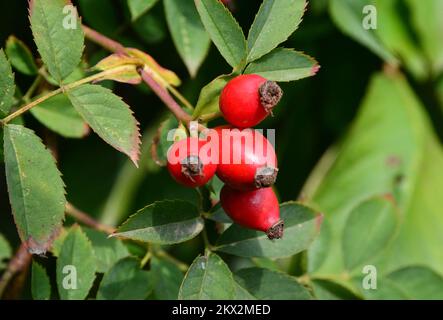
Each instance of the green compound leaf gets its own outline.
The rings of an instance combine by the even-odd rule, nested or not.
[[[76,10],[69,0],[30,0],[29,5],[31,27],[36,45],[43,61],[52,77],[53,77],[59,85],[64,79],[71,74],[80,62],[84,46],[84,35],[82,30],[81,23]]]
[[[288,81],[294,81],[315,75],[320,67],[315,59],[314,59],[309,56],[291,49],[282,48],[278,48],[258,60],[253,62],[246,68],[245,73],[248,74],[257,74],[269,80],[281,82]]]
[[[8,57],[11,62],[11,65],[20,72],[27,75],[35,75],[38,73],[38,69],[31,52],[29,48],[20,40],[15,37],[16,36],[11,35],[6,42],[6,46],[5,50]]]
[[[97,300],[145,300],[147,297],[153,289],[153,278],[151,273],[140,269],[140,262],[137,258],[128,257],[117,262],[104,276],[101,282],[97,296]]]
[[[123,102],[121,98],[112,93],[109,89],[96,85],[86,84],[71,90],[66,93],[73,106],[94,131],[105,141],[118,150],[125,154],[137,165],[139,159],[140,149],[140,135],[137,121],[133,116],[132,112],[127,104]]]
[[[65,202],[64,185],[51,153],[45,147],[33,131],[22,126],[9,124],[4,127],[4,145],[6,176],[10,200],[15,221],[21,240],[28,243],[30,253],[42,254],[48,250],[53,239],[57,234],[62,224],[64,217]]]
[[[140,210],[129,218],[126,222],[121,225],[113,236],[140,241],[157,243],[162,244],[171,244],[183,242],[191,239],[198,235],[203,228],[203,219],[200,217],[198,209],[190,202],[179,200],[168,200],[156,202]]]
[[[227,8],[218,0],[194,0],[201,19],[212,40],[224,58],[233,68],[237,68],[245,62],[247,46],[245,38],[242,30],[238,23]]]
[[[86,298],[94,282],[96,269],[96,265],[93,248],[88,238],[78,225],[74,225],[70,230],[63,243],[57,262],[56,268],[58,292],[62,300],[81,300]]]
[[[8,61],[2,49],[0,49],[0,111],[5,115],[9,114],[11,107],[13,106],[15,89],[14,77],[11,66]]]
[[[173,0],[165,0],[164,3],[167,21],[170,32],[176,48],[192,77],[196,75],[199,68],[203,62],[208,52],[210,45],[210,39],[204,27],[201,22],[193,1]]]
[[[66,138],[81,138],[85,136],[90,132],[89,127],[74,108],[68,98],[64,94],[59,94],[41,103],[30,110],[31,114],[40,122],[48,128]]]
[[[289,202],[281,205],[280,210],[281,217],[285,224],[283,238],[272,241],[268,239],[265,233],[244,228],[234,224],[230,227],[222,234],[217,243],[216,249],[223,252],[245,257],[262,257],[277,258],[288,257],[302,251],[307,249],[319,232],[322,219],[322,215],[316,214],[313,210],[298,203]]]
[[[235,279],[241,287],[248,291],[251,295],[261,300],[308,300],[312,298],[309,292],[305,287],[298,283],[295,278],[283,273],[262,268],[254,267],[252,268],[242,269],[235,273]]]
[[[49,300],[51,295],[51,289],[50,280],[48,276],[44,267],[34,261],[32,265],[31,290],[33,299],[36,300]]]
[[[180,289],[179,296],[179,300],[224,300],[233,299],[236,293],[234,280],[231,272],[223,260],[217,255],[213,253],[208,253],[207,255],[197,257],[192,264],[186,274]]]
[[[301,22],[307,2],[304,0],[264,0],[250,29],[248,37],[248,54],[247,61],[250,62],[258,59],[272,50],[287,39],[298,27]]]

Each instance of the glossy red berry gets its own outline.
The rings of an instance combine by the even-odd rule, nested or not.
[[[181,184],[192,188],[202,186],[208,182],[215,174],[217,166],[216,162],[211,156],[210,149],[206,148],[203,152],[203,147],[207,145],[207,141],[196,138],[187,138],[174,143],[168,152],[167,159],[167,167],[172,177]]]
[[[268,80],[258,75],[251,74],[249,75],[241,75],[229,81],[222,91],[220,98],[220,109],[226,121],[235,126],[241,128],[246,128],[255,126],[265,119],[272,110],[278,103],[282,96],[282,89],[274,82]]]
[[[218,133],[219,151],[219,162],[216,173],[221,180],[235,189],[244,190],[251,190],[259,188],[269,187],[275,183],[278,171],[277,166],[277,159],[274,148],[270,142],[259,131],[252,129],[239,129],[226,126],[214,129]]]
[[[283,234],[284,224],[280,217],[279,205],[278,200],[272,188],[266,188],[250,191],[238,191],[226,185],[221,190],[220,198],[221,204],[224,210],[231,218],[234,222],[244,227],[265,232],[270,240],[282,238]]]

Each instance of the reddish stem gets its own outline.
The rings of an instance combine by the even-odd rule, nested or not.
[[[115,229],[107,225],[104,225],[100,223],[92,218],[86,213],[83,212],[75,207],[70,203],[66,203],[66,210],[65,208],[66,213],[78,221],[84,224],[85,225],[97,230],[100,231],[104,232],[108,234],[113,234],[115,231]]]
[[[119,42],[115,41],[92,29],[84,25],[82,25],[83,30],[86,37],[87,38],[93,42],[97,44],[110,51],[118,53],[124,53],[125,51],[125,47],[121,44]]]
[[[147,72],[140,68],[139,70],[138,70],[144,81],[156,94],[163,102],[174,115],[178,120],[188,123],[192,120],[192,117],[184,111],[176,101],[172,97],[169,92],[156,82]]]
[[[2,297],[9,283],[16,274],[22,271],[27,269],[31,261],[31,255],[28,251],[27,244],[23,242],[14,256],[10,261],[0,281],[0,298]]]
[[[167,90],[160,85],[146,72],[140,68],[139,72],[145,82],[156,94],[163,102],[179,121],[182,121],[188,124],[193,118],[183,110],[180,106],[172,97]],[[125,54],[125,47],[121,44],[111,39],[88,27],[83,25],[83,29],[86,37],[93,42],[112,52],[121,53]]]

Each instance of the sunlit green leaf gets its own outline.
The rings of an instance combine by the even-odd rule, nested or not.
[[[163,201],[159,201],[147,206],[128,218],[129,219],[118,228],[114,236],[136,240],[164,244],[169,244],[182,242],[193,238],[199,234],[203,227],[203,221],[199,214],[198,210],[194,205],[189,202],[180,200],[167,200]]]
[[[307,249],[319,232],[322,218],[322,216],[315,213],[313,210],[298,203],[289,202],[281,205],[280,210],[281,219],[284,221],[284,234],[282,238],[272,241],[268,239],[265,233],[244,228],[234,224],[225,231],[218,240],[216,248],[223,252],[246,257],[263,257],[278,258],[290,256]]]
[[[69,99],[64,94],[59,94],[41,103],[30,110],[34,117],[47,127],[62,136],[69,138],[81,138],[89,133],[89,127],[73,107]]]
[[[232,75],[223,75],[218,77],[205,86],[201,91],[196,107],[193,113],[193,117],[196,119],[203,115],[219,112],[219,101],[220,95],[222,90],[226,85],[233,77]]]
[[[159,0],[127,0],[127,3],[131,14],[131,18],[133,21],[138,19],[152,8],[158,1]]]
[[[269,52],[283,42],[296,30],[300,23],[305,10],[306,4],[306,0],[264,0],[257,14],[249,32],[248,39],[248,54],[247,61],[250,62],[258,59]]]
[[[32,269],[31,286],[32,296],[34,300],[49,300],[51,295],[51,289],[50,280],[47,274],[45,269],[39,264],[33,261],[32,265]]]
[[[10,124],[4,127],[4,145],[6,176],[9,196],[16,225],[21,239],[27,242],[31,252],[41,254],[48,250],[61,225],[64,218],[65,200],[63,183],[53,157],[33,131],[22,126]]]
[[[140,141],[138,123],[134,117],[128,105],[122,101],[122,99],[114,94],[109,90],[98,85],[86,84],[71,90],[66,93],[73,106],[94,131],[105,141],[118,150],[126,154],[136,165],[139,159],[140,145]]]
[[[213,253],[209,253],[206,255],[197,257],[192,264],[186,274],[180,289],[179,295],[179,299],[184,300],[220,300],[233,299],[235,296],[235,283],[231,271],[220,257]]]
[[[93,284],[95,277],[96,265],[93,248],[88,238],[78,225],[71,228],[63,243],[57,262],[56,270],[57,276],[57,285],[60,298],[64,300],[80,300],[86,298]]]
[[[31,26],[35,42],[43,61],[54,79],[60,84],[65,78],[71,74],[80,62],[83,50],[84,35],[81,26],[81,22],[79,18],[75,7],[65,0],[30,0],[29,7]]]
[[[8,57],[13,67],[23,74],[30,75],[36,75],[38,71],[37,67],[31,52],[29,48],[20,40],[15,37],[16,36],[11,35],[6,42],[6,46],[5,50]]]
[[[14,77],[11,66],[8,61],[2,49],[0,49],[0,111],[3,115],[7,115],[13,105],[14,101],[14,94],[15,90]]]
[[[191,76],[195,76],[200,66],[203,62],[206,56],[210,46],[210,39],[206,31],[201,23],[193,1],[173,0],[165,0],[164,3],[167,21],[170,32],[176,48],[186,65]]]
[[[250,74],[257,74],[269,80],[282,82],[285,81],[292,81],[297,80],[315,75],[319,68],[318,63],[312,58],[300,52],[295,51],[291,49],[278,48],[258,60],[253,62],[246,68],[245,73]]]
[[[245,62],[247,44],[242,29],[227,8],[218,0],[194,0],[201,19],[212,40],[226,61],[234,68],[238,67]]]

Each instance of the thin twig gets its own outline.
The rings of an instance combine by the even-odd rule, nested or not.
[[[222,115],[220,111],[216,112],[215,112],[202,115],[198,117],[198,121],[204,123],[220,118]]]
[[[14,256],[10,261],[0,281],[0,298],[2,297],[9,283],[15,275],[23,270],[26,270],[31,261],[31,255],[28,250],[26,243],[22,243]]]
[[[150,74],[141,68],[139,68],[139,72],[141,76],[144,81],[156,94],[163,102],[179,121],[182,121],[188,124],[192,119],[192,117],[184,111],[176,101],[172,97],[166,89],[164,88],[153,79]]]
[[[83,30],[86,37],[86,38],[95,43],[110,51],[118,53],[123,53],[125,52],[125,48],[123,45],[116,41],[107,37],[100,33],[84,25],[82,25]]]
[[[194,109],[194,107],[180,92],[170,85],[167,88],[183,105],[191,111],[195,110]]]
[[[16,111],[12,113],[1,121],[3,125],[8,123],[10,121],[26,112],[32,108],[52,97],[62,92],[61,88],[54,90],[43,96],[20,108]]]
[[[87,83],[99,81],[111,75],[120,73],[128,70],[133,71],[133,65],[124,65],[120,66],[107,70],[103,71],[69,84],[61,87],[44,95],[33,101],[23,106],[0,121],[3,126],[10,121],[28,111],[32,108],[54,96],[66,91],[73,89]]]
[[[155,254],[157,257],[162,258],[171,262],[175,264],[181,271],[186,272],[190,266],[185,263],[179,260],[171,255],[167,252],[161,249],[157,251],[156,250]]]
[[[25,102],[29,102],[36,89],[37,89],[43,79],[43,76],[40,74],[38,74],[33,82],[23,97],[23,99]]]
[[[152,258],[153,254],[152,247],[150,243],[148,243],[147,246],[147,251],[145,255],[141,261],[140,264],[141,268],[144,268],[151,258]]]
[[[96,230],[104,232],[108,234],[112,234],[116,231],[115,230],[114,228],[107,225],[105,225],[95,220],[86,213],[78,209],[68,202],[66,205],[65,212],[72,217],[78,221]]]
[[[180,106],[172,97],[167,90],[157,83],[147,72],[140,68],[139,72],[143,80],[154,92],[163,102],[179,121],[184,121],[182,122],[189,123],[193,118],[183,110]],[[88,27],[83,25],[83,29],[85,33],[86,38],[108,50],[112,52],[121,53],[125,53],[125,47],[121,44],[112,39],[111,39]],[[182,101],[188,108],[193,108],[188,101],[179,93],[178,99]],[[174,91],[174,95],[179,92]]]

